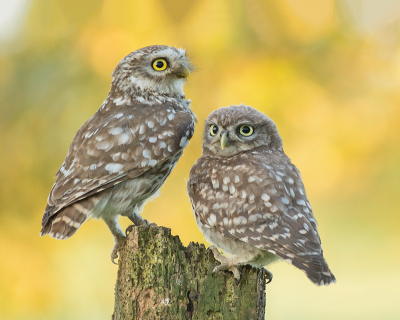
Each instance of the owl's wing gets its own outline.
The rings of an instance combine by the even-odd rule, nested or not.
[[[326,278],[332,276],[322,255],[322,250],[316,222],[311,210],[299,172],[284,154],[261,153],[265,155],[246,153],[239,155],[228,162],[216,161],[198,161],[192,169],[190,178],[188,182],[188,191],[196,217],[205,227],[214,228],[220,231],[223,235],[236,238],[277,255],[304,271],[312,281],[320,283],[321,273],[326,272]]]
[[[57,173],[57,178],[48,197],[48,203],[42,221],[42,227],[46,224],[50,217],[67,206],[128,179],[134,178],[182,151],[192,137],[194,130],[194,120],[190,114],[179,110],[171,104],[152,105],[135,105],[115,106],[112,114],[106,109],[101,109],[81,127],[75,135],[63,164]]]

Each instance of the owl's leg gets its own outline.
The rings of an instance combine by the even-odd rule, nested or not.
[[[114,260],[118,258],[118,253],[121,249],[124,243],[125,239],[125,235],[119,224],[118,220],[118,216],[116,215],[117,216],[103,218],[110,230],[114,238],[114,244],[113,248],[111,252],[111,261],[115,264],[117,264]]]

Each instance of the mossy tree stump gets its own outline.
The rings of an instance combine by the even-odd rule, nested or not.
[[[240,269],[241,279],[238,284],[231,272],[219,272],[212,274],[213,268],[219,264],[214,258],[213,254],[201,244],[191,242],[187,248],[183,246],[178,236],[172,236],[170,229],[159,227],[143,227],[131,226],[125,245],[120,255],[118,275],[115,290],[115,307],[112,320],[153,319],[222,319],[226,320],[235,319],[264,319],[265,307],[265,292],[266,274],[264,269],[257,269],[246,266]]]

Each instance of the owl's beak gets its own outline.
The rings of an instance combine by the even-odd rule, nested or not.
[[[182,65],[180,69],[175,73],[178,78],[184,78],[189,79],[190,77],[190,71],[187,67],[186,65]]]
[[[221,144],[221,148],[223,151],[225,147],[228,143],[229,142],[228,133],[224,131],[222,131],[221,134],[220,142]]]

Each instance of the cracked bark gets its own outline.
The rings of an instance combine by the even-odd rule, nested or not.
[[[212,271],[215,266],[219,264],[214,258],[212,253],[201,244],[191,242],[187,248],[183,246],[178,236],[172,236],[169,229],[161,227],[143,227],[131,226],[125,245],[120,254],[117,280],[115,290],[115,306],[112,320],[153,319],[208,319],[223,320],[264,319],[265,307],[265,292],[266,274],[264,269],[258,269],[245,266],[240,268],[241,279],[238,284],[231,272],[219,272],[213,275]]]

